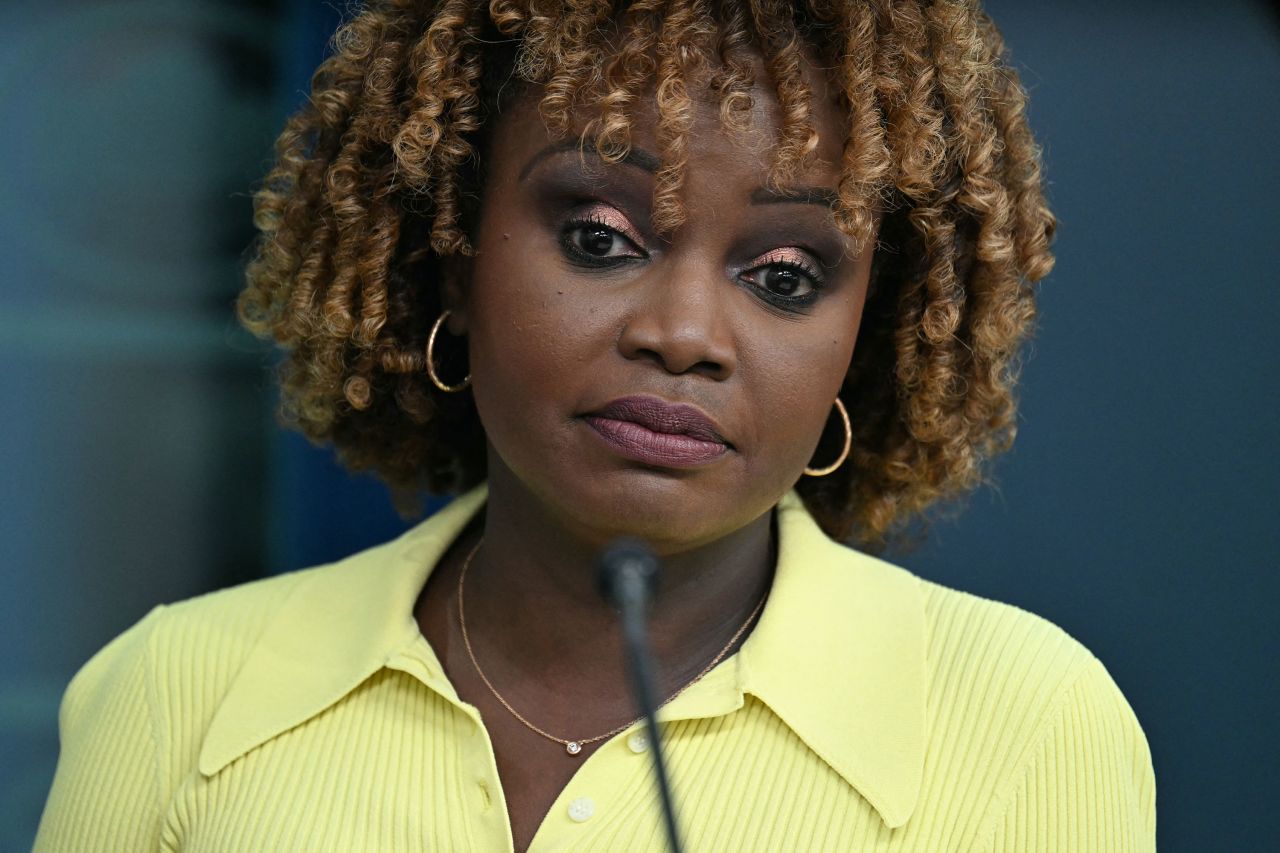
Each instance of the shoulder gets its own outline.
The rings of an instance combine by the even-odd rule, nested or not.
[[[1127,833],[1149,837],[1154,805],[1150,754],[1135,716],[1104,666],[1084,644],[1050,621],[1018,607],[942,586],[892,563],[829,540],[794,499],[779,507],[780,554],[770,602],[752,638],[749,673],[775,712],[829,747],[823,753],[845,763],[832,765],[874,802],[892,826],[949,824],[960,839],[993,841],[997,821],[1033,833],[1029,849],[1072,849],[1072,840],[1046,847],[1035,843],[1034,833],[1080,814],[1106,815]],[[802,636],[818,656],[795,655],[796,637]],[[829,738],[832,720],[844,720],[844,736]],[[1052,801],[1040,812],[1027,811],[1044,799]],[[843,677],[829,678],[834,666]]]
[[[1026,724],[1029,737],[1037,721],[1042,725],[1069,703],[1119,704],[1130,718],[1133,714],[1106,668],[1086,646],[1053,622],[1019,607],[950,588],[917,577],[925,619],[930,704],[938,708],[980,706],[985,718],[1004,720],[1018,728]]]
[[[1148,743],[1133,710],[1103,663],[1084,645],[1056,624],[1024,609],[918,579],[926,619],[930,753],[940,766],[964,766],[971,779],[989,779],[977,795],[988,838],[998,826],[1063,825],[1073,813],[1095,809],[1097,819],[1107,819],[1109,837],[1129,839],[1138,850],[1154,839],[1154,776]],[[960,779],[944,783],[958,787]]]
[[[203,685],[196,693],[186,693],[186,700],[212,697],[236,675],[238,668],[258,644],[267,628],[296,609],[306,596],[343,597],[344,591],[364,585],[365,581],[376,582],[373,574],[387,566],[400,540],[393,540],[334,562],[259,579],[157,607],[96,654],[72,682],[83,678],[85,671],[134,665],[143,660],[152,678],[171,683],[176,691],[187,683]],[[315,613],[316,620],[333,614]],[[184,714],[193,710],[184,705]]]
[[[127,724],[148,730],[162,776],[179,776],[193,764],[210,722],[265,631],[286,612],[289,602],[305,588],[332,585],[335,578],[347,571],[348,560],[253,581],[169,604],[161,604],[98,651],[73,676],[64,694],[58,716],[64,751],[70,745],[111,737],[99,724],[107,712],[126,715],[136,722]]]
[[[249,726],[251,716],[298,711],[304,687],[312,691],[350,689],[354,679],[370,674],[392,646],[418,635],[410,605],[444,548],[484,499],[483,491],[475,490],[400,536],[335,562],[243,584],[159,607],[102,649],[76,674],[64,695],[60,719],[65,739],[86,739],[103,736],[90,721],[105,706],[128,708],[135,727],[153,732],[154,750],[168,769],[161,776],[179,776],[194,767],[217,720],[226,718]]]
[[[152,679],[181,695],[186,702],[218,697],[270,628],[284,618],[298,621],[299,611],[319,601],[344,602],[362,588],[379,583],[410,538],[405,536],[333,562],[260,579],[157,607],[98,652],[73,679],[72,686],[96,672],[142,665]],[[334,618],[334,612],[308,612],[308,623]],[[313,624],[296,626],[307,633],[324,631]],[[189,715],[194,709],[187,703],[182,712]]]
[[[187,676],[196,681],[233,676],[237,665],[251,650],[262,631],[301,584],[325,572],[332,572],[337,564],[303,570],[257,580],[156,607],[142,619],[110,642],[90,660],[72,682],[82,678],[86,670],[133,665],[143,661],[152,678]]]
[[[1021,608],[921,579],[917,580],[924,612],[928,661],[944,697],[980,681],[995,690],[991,701],[1005,697],[1019,705],[1045,703],[1060,693],[1097,660],[1088,648],[1053,622]],[[963,681],[946,677],[963,673]]]
[[[183,697],[182,717],[193,723],[213,710],[200,707],[216,703],[266,625],[302,580],[322,569],[310,569],[246,583],[174,603],[160,605],[100,649],[74,675],[64,695],[60,716],[64,729],[91,708],[107,703],[126,701],[123,692],[135,690],[145,694],[136,698],[139,707],[145,706],[151,716],[164,717],[168,697]]]
[[[163,806],[182,777],[191,769],[208,723],[259,634],[306,573],[296,573],[255,582],[170,605],[158,606],[98,651],[75,674],[64,693],[59,711],[60,756],[36,843],[36,850],[105,849],[157,849]]]
[[[169,653],[179,656],[175,663],[198,666],[203,661],[221,658],[234,660],[252,646],[263,629],[300,588],[309,583],[323,582],[324,578],[342,569],[342,563],[334,563],[281,574],[214,591],[159,607],[151,630],[159,646],[171,647]],[[182,645],[190,646],[185,652],[173,647]]]

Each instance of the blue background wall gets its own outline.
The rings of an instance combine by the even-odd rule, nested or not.
[[[1061,220],[1055,273],[1043,284],[1041,330],[1027,371],[1018,447],[1000,468],[1000,492],[978,497],[958,527],[940,529],[925,552],[904,561],[925,575],[1030,609],[1064,626],[1104,660],[1144,724],[1156,766],[1161,850],[1275,850],[1278,741],[1271,724],[1280,708],[1277,629],[1280,481],[1280,343],[1280,217],[1277,213],[1280,68],[1276,18],[1263,4],[1098,2],[1042,4],[998,0],[987,5],[1006,32],[1032,93],[1031,120],[1045,142],[1051,199]]]
[[[1144,723],[1156,762],[1161,850],[1272,850],[1280,824],[1273,806],[1280,749],[1270,725],[1280,711],[1277,628],[1280,480],[1279,216],[1280,26],[1265,4],[1240,0],[1213,3],[990,0],[1032,96],[1030,118],[1043,142],[1052,203],[1061,220],[1055,273],[1042,285],[1040,331],[1026,368],[1018,445],[997,467],[998,487],[978,493],[958,520],[941,522],[918,550],[891,556],[924,576],[1041,613],[1079,638],[1105,662]],[[0,578],[0,639],[21,653],[0,660],[0,849],[27,847],[56,758],[56,697],[77,665],[155,602],[340,556],[403,528],[374,480],[347,477],[323,451],[270,425],[270,389],[258,367],[267,356],[235,331],[228,314],[249,214],[247,192],[265,164],[274,128],[298,99],[338,13],[314,0],[262,4],[190,2],[52,3],[45,13],[0,9],[0,113],[7,127],[35,128],[0,141],[0,351],[0,529],[10,557]],[[124,49],[90,67],[32,82],[87,33]],[[164,9],[163,39],[142,39],[136,20]],[[139,238],[172,221],[170,246]],[[161,140],[139,151],[134,138]]]

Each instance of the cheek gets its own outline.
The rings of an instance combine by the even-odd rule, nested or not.
[[[484,261],[476,264],[469,301],[469,343],[474,396],[486,429],[495,440],[530,432],[530,424],[538,424],[538,442],[554,440],[556,421],[566,422],[573,413],[579,380],[598,353],[602,318],[593,303],[578,297],[565,282],[557,264],[529,246],[518,244],[515,235],[484,255]]]
[[[763,352],[753,353],[753,371],[767,378],[767,389],[761,392],[768,400],[764,417],[760,419],[762,428],[769,431],[769,444],[779,448],[786,458],[785,465],[807,464],[825,426],[833,416],[835,398],[839,395],[853,352],[860,316],[860,305],[848,304],[822,318],[814,318],[817,322],[789,337],[782,347],[773,349],[772,354]]]
[[[506,269],[521,271],[512,275],[489,276],[477,281],[470,333],[470,344],[473,381],[478,393],[499,398],[531,396],[551,385],[563,374],[571,360],[571,336],[565,330],[574,328],[561,314],[566,309],[553,290],[548,294],[537,287],[537,282],[522,274],[529,270],[503,264]]]

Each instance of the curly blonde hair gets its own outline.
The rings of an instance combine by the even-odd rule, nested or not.
[[[331,54],[313,75],[310,101],[289,120],[275,147],[277,159],[255,199],[255,222],[261,233],[238,306],[243,324],[289,351],[281,369],[284,420],[318,442],[332,442],[349,469],[376,471],[401,502],[422,492],[457,492],[485,478],[484,434],[469,394],[441,395],[427,380],[424,363],[425,336],[442,309],[438,283],[444,258],[468,254],[492,117],[518,92],[540,87],[540,113],[551,132],[564,137],[583,108],[593,116],[589,130],[606,160],[626,156],[637,99],[656,97],[661,166],[655,183],[655,226],[672,229],[684,217],[680,198],[692,111],[687,81],[706,71],[726,129],[744,128],[752,103],[752,50],[762,56],[782,114],[770,179],[783,183],[814,156],[817,141],[801,62],[815,56],[835,84],[849,120],[834,216],[859,247],[874,246],[872,278],[859,337],[841,394],[855,422],[850,460],[832,476],[802,479],[797,490],[829,536],[879,551],[934,503],[966,493],[984,481],[988,461],[1011,445],[1016,429],[1014,391],[1021,351],[1035,319],[1034,286],[1053,266],[1049,246],[1055,223],[1043,196],[1039,153],[1024,115],[1025,97],[996,28],[974,0],[633,0],[372,0],[335,34]],[[815,459],[835,457],[844,436],[829,430]]]

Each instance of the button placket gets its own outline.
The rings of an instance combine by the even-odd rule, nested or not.
[[[547,819],[535,835],[530,851],[534,853],[585,843],[583,839],[592,838],[592,827],[597,825],[601,815],[611,813],[614,808],[631,806],[624,798],[631,795],[635,773],[650,773],[643,760],[651,746],[643,727],[635,727],[614,736],[601,748],[587,758],[548,812]]]

